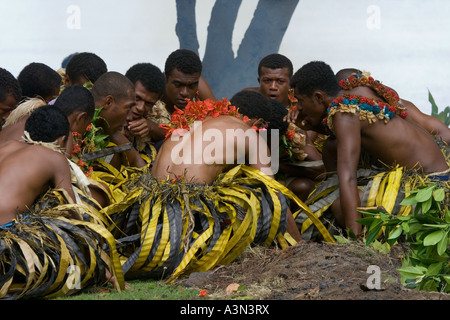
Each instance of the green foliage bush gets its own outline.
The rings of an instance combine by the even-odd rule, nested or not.
[[[366,239],[366,245],[372,244],[378,238],[382,238],[382,242],[390,247],[399,242],[406,243],[411,249],[408,254],[402,261],[402,267],[398,270],[401,276],[401,282],[408,287],[427,291],[450,292],[450,251],[449,247],[450,239],[450,211],[448,207],[448,197],[446,198],[446,187],[437,183],[422,186],[417,191],[409,191],[410,195],[402,201],[401,205],[410,205],[414,207],[413,213],[407,216],[397,216],[386,213],[381,208],[360,211],[365,217],[357,221],[367,228]]]

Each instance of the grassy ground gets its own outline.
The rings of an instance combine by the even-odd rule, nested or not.
[[[152,281],[150,280],[144,281],[135,280],[126,282],[133,288],[130,290],[126,290],[119,292],[111,287],[95,287],[89,288],[80,293],[70,296],[62,297],[55,300],[181,300],[198,298],[200,293],[197,289],[192,289],[175,285],[167,284],[163,281]]]

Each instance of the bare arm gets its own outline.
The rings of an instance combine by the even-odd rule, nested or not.
[[[121,153],[126,156],[127,159],[130,166],[133,167],[141,168],[147,165],[146,163],[139,154],[137,150],[133,148],[129,149],[131,150]],[[129,143],[129,141],[123,134],[119,133],[114,133],[116,134],[111,135],[111,142],[112,142],[118,145]],[[118,164],[117,163],[116,169],[120,169],[120,166],[117,168]]]
[[[361,128],[360,121],[357,115],[342,113],[339,112],[334,115],[334,125],[337,143],[337,169],[340,186],[340,207],[343,217],[346,229],[351,230],[356,234],[359,234],[362,226],[355,221],[361,217],[356,208],[360,206],[360,200],[357,185],[357,169],[361,148]]]
[[[199,96],[200,100],[203,100],[210,99],[214,101],[216,100],[215,96],[212,90],[206,80],[201,76],[200,75],[198,88],[199,92]]]

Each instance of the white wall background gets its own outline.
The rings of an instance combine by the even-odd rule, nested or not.
[[[431,91],[441,111],[450,104],[450,84],[448,76],[450,69],[450,0],[300,0],[282,42],[279,52],[287,56],[292,60],[295,69],[312,60],[322,60],[330,64],[334,71],[347,67],[354,67],[371,72],[374,77],[397,90],[401,96],[413,102],[426,113],[431,113],[427,89]],[[1,17],[0,22],[0,66],[17,76],[22,68],[32,62],[42,62],[57,70],[66,56],[74,52],[88,51],[96,53],[104,59],[109,69],[124,73],[129,67],[138,62],[151,62],[163,69],[165,57],[180,46],[175,32],[176,16],[175,0],[21,0],[0,0]],[[236,52],[257,4],[257,0],[242,0],[233,38],[233,47]],[[200,56],[204,51],[208,24],[214,0],[197,0],[197,33],[200,45]]]

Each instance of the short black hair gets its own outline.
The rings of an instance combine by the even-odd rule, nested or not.
[[[66,75],[73,83],[77,83],[80,79],[82,77],[86,78],[89,82],[95,83],[98,78],[102,75],[108,71],[107,66],[104,60],[97,55],[93,53],[89,52],[82,52],[73,55],[68,62],[66,68]]]
[[[52,142],[62,136],[69,137],[70,127],[69,122],[67,118],[59,108],[49,105],[44,106],[34,110],[26,121],[25,126],[25,130],[29,133],[31,138],[35,141],[48,142]]]
[[[56,100],[54,106],[60,109],[64,113],[66,117],[77,111],[86,112],[87,117],[91,119],[94,115],[95,109],[95,103],[94,98],[91,92],[86,88],[82,86],[78,85],[74,85],[69,87],[65,88]]]
[[[164,70],[166,78],[170,75],[173,70],[176,69],[183,73],[188,74],[200,73],[201,75],[202,69],[202,63],[198,55],[194,52],[190,50],[186,49],[178,49],[170,54],[166,60]]]
[[[344,79],[350,78],[349,77],[353,74],[357,74],[358,76],[362,74],[362,73],[359,69],[353,68],[346,68],[339,70],[335,75],[338,82]]]
[[[291,78],[290,85],[291,87],[296,89],[299,94],[304,94],[308,96],[312,95],[315,90],[320,90],[331,96],[336,95],[341,89],[333,71],[329,65],[321,61],[312,61],[302,66]]]
[[[4,101],[7,99],[8,95],[12,95],[15,99],[15,100],[19,102],[21,100],[22,96],[22,92],[19,81],[7,70],[2,68],[0,68],[0,101]]]
[[[270,100],[259,92],[255,91],[242,90],[234,95],[230,100],[231,105],[235,106],[238,110],[239,114],[249,117],[251,119],[261,118],[268,122],[270,121],[271,117],[271,105]]]
[[[284,117],[288,114],[288,111],[284,105],[284,104],[276,100],[270,99],[256,91],[242,90],[234,95],[230,100],[231,105],[235,106],[238,110],[239,114],[246,116],[252,119],[262,118],[268,125],[267,130],[270,135],[272,129],[278,129],[281,135],[288,129],[288,123],[284,121]]]
[[[283,135],[288,128],[289,124],[285,121],[284,122],[284,118],[288,113],[288,111],[285,105],[279,101],[274,99],[270,99],[271,107],[271,116],[268,125],[268,130],[277,129],[281,132],[279,133]]]
[[[135,85],[137,81],[140,81],[146,90],[150,92],[155,92],[162,96],[165,92],[166,83],[164,75],[158,67],[150,63],[138,63],[129,68],[129,70],[124,75],[131,80]]]
[[[260,77],[262,67],[266,67],[272,69],[288,68],[289,73],[289,77],[292,77],[293,73],[293,65],[290,59],[283,55],[282,54],[274,53],[275,54],[270,54],[264,57],[260,62],[258,66],[258,74]]]
[[[42,63],[34,62],[24,67],[18,76],[18,80],[22,90],[22,95],[25,97],[31,98],[39,96],[42,98],[47,98],[56,92],[59,92],[59,89],[62,83],[62,78],[57,72],[47,65]]]
[[[125,76],[118,72],[113,71],[109,71],[99,77],[95,83],[91,91],[93,95],[95,100],[100,99],[109,95],[113,96],[117,100],[121,100],[127,97],[129,89],[134,91],[134,84]]]

